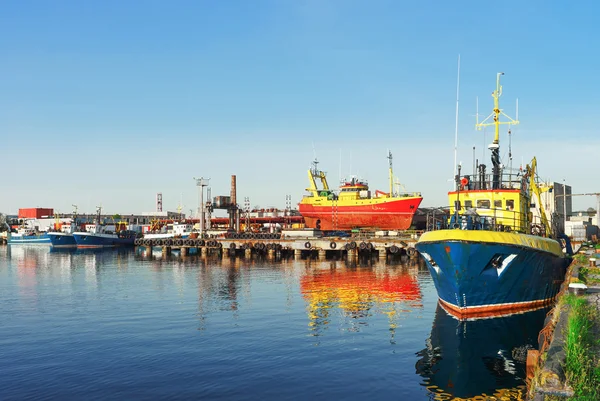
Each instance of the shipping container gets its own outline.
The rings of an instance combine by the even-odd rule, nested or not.
[[[21,208],[18,213],[18,217],[21,218],[39,219],[45,217],[51,217],[55,214],[52,208]]]

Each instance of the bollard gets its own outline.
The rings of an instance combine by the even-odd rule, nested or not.
[[[526,367],[526,375],[527,379],[529,379],[533,378],[538,363],[539,357],[539,351],[537,350],[528,350],[527,352]]]
[[[250,259],[252,254],[252,250],[249,248],[244,250],[244,256],[246,259]]]
[[[294,249],[294,258],[297,259],[301,259],[302,254],[302,250],[298,249]]]
[[[318,259],[321,260],[325,260],[326,258],[326,251],[323,249],[318,249]]]
[[[348,259],[352,260],[353,261],[357,259],[358,258],[358,254],[357,249],[349,249],[348,252]]]
[[[208,248],[206,247],[202,247],[201,250],[201,255],[202,257],[206,257],[208,252]]]

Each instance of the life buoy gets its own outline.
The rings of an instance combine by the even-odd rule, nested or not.
[[[456,229],[460,227],[460,224],[458,223],[454,223],[452,226],[452,228]]]
[[[330,243],[330,248],[332,249],[336,249],[337,245],[336,242],[332,241]]]
[[[304,245],[306,249],[310,249],[311,247],[311,243],[307,241]]]
[[[406,251],[408,256],[411,257],[415,256],[416,254],[416,249],[411,247],[408,247]]]
[[[357,245],[356,242],[352,241],[350,244],[350,249],[356,249]]]
[[[468,185],[469,181],[466,177],[463,177],[460,182],[462,183],[460,184],[464,187]]]
[[[390,253],[394,254],[398,252],[399,250],[399,248],[395,245],[393,245],[389,248],[390,252]]]

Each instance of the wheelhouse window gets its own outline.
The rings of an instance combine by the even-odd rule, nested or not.
[[[473,208],[473,204],[472,200],[465,200],[464,203],[465,208]]]
[[[506,200],[506,210],[513,211],[514,209],[514,200]]]
[[[490,209],[490,200],[484,199],[479,199],[481,200],[477,200],[477,208],[480,209]]]
[[[494,203],[494,208],[496,208],[501,209],[502,207],[502,200],[495,200]]]

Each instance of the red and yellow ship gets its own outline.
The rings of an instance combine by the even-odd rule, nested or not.
[[[337,193],[330,189],[324,172],[317,169],[317,161],[313,161],[313,166],[308,172],[310,187],[306,189],[311,194],[304,197],[299,204],[299,212],[304,218],[307,227],[325,230],[349,230],[357,228],[364,228],[384,230],[406,230],[411,226],[413,217],[422,200],[420,193],[393,193],[393,182],[392,156],[390,151],[388,158],[390,163],[389,170],[390,189],[388,193],[377,190],[373,196],[366,182],[355,178],[342,184]],[[317,188],[317,179],[321,180],[322,188]]]

